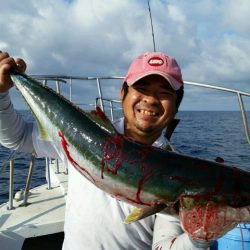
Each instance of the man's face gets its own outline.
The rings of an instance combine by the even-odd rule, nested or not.
[[[123,109],[125,120],[125,135],[131,138],[145,143],[146,140],[150,145],[159,136],[163,128],[174,118],[176,111],[175,103],[176,99],[176,94],[169,83],[162,77],[157,75],[150,75],[140,80],[128,88],[128,92],[126,96],[123,101],[124,91],[121,92],[121,96]]]

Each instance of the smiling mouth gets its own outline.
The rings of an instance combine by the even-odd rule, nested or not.
[[[143,115],[152,116],[153,117],[158,116],[158,113],[156,112],[143,109],[138,109],[138,112]]]

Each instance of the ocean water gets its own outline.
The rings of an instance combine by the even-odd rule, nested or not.
[[[175,131],[171,139],[171,142],[176,149],[185,154],[191,155],[210,160],[213,160],[217,157],[222,157],[226,164],[230,164],[243,169],[250,171],[250,147],[245,136],[242,122],[241,113],[237,111],[184,111],[186,112],[181,112],[176,116],[181,120]],[[250,111],[246,112],[249,130],[250,128]]]
[[[16,152],[14,156],[14,195],[18,191],[25,188],[28,172],[29,166],[29,162],[31,159],[31,154],[19,152]],[[9,158],[13,151],[6,148],[0,145],[0,204],[7,201],[9,197],[8,191],[9,189]],[[32,179],[31,184],[31,188],[38,186],[42,184],[46,183],[45,174],[45,159],[39,158],[35,160],[35,165],[33,171]],[[23,116],[25,120],[30,121],[34,120],[30,112],[26,110],[24,111],[20,111],[21,115]],[[3,169],[4,167],[4,171],[2,171]]]
[[[234,111],[180,111],[177,116],[180,120],[180,122],[172,136],[171,142],[175,149],[185,154],[199,157],[205,159],[212,160],[218,157],[222,157],[226,163],[250,171],[250,147],[245,137],[240,112]],[[28,172],[28,162],[30,159],[30,154],[16,153],[15,158],[15,182],[14,186],[15,192],[25,187],[26,180]],[[8,197],[9,175],[9,168],[7,164],[5,171],[1,171],[3,163],[7,160],[11,152],[11,151],[1,146],[0,147],[0,203],[7,201]],[[45,183],[45,159],[36,159],[31,185],[31,188]],[[29,111],[22,111],[21,114],[28,120],[34,120],[30,114]],[[248,121],[250,121],[250,113],[248,110],[247,115]]]

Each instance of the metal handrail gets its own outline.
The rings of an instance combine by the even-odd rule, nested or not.
[[[24,196],[22,206],[27,206],[28,204],[28,199],[29,193],[31,182],[32,177],[33,173],[34,166],[35,160],[35,152],[33,152],[31,156],[30,164],[29,166],[29,170],[28,174],[25,188],[24,192]]]
[[[97,84],[98,94],[98,98],[100,102],[100,106],[104,111],[104,105],[103,100],[110,101],[111,113],[111,119],[113,119],[113,115],[112,104],[114,102],[120,102],[117,100],[108,100],[103,97],[101,86],[101,80],[108,79],[113,79],[120,80],[124,79],[124,77],[118,76],[114,76],[92,77],[70,76],[62,75],[34,75],[32,76],[39,80],[43,79],[55,81],[55,80],[65,82],[65,80],[70,80],[70,100],[72,100],[72,81],[75,80],[95,80]],[[207,88],[232,93],[237,95],[237,97],[239,104],[242,119],[244,132],[248,143],[250,146],[250,135],[249,131],[247,118],[242,96],[245,96],[250,97],[250,93],[245,92],[230,88],[222,87],[210,84],[189,81],[185,81],[185,84],[194,86],[199,87]]]
[[[250,144],[250,139],[249,132],[248,123],[245,111],[244,104],[242,98],[242,94],[238,93],[237,94],[239,103],[242,117],[243,124],[244,130],[248,143]]]
[[[242,96],[245,96],[250,97],[250,93],[245,92],[234,89],[222,87],[214,85],[202,83],[193,82],[185,81],[185,84],[194,86],[206,88],[213,89],[226,92],[230,92],[231,93],[236,94],[238,100],[242,118],[244,132],[248,143],[250,146],[250,135],[249,131],[247,118],[243,100],[242,101]]]
[[[8,210],[12,210],[14,208],[13,203],[14,186],[14,161],[12,158],[10,161],[10,166],[9,181],[9,201],[7,207]]]
[[[95,101],[95,107],[97,107],[99,102],[101,103],[101,107],[103,111],[105,111],[104,108],[104,101],[108,102],[109,104],[110,113],[111,121],[114,121],[114,103],[118,104],[116,103],[119,103],[120,105],[121,101],[113,99],[110,99],[97,97]]]

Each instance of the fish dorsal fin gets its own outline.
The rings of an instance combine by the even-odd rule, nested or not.
[[[90,113],[86,113],[86,114],[89,118],[90,119],[96,124],[103,129],[104,129],[111,134],[115,134],[116,132],[116,131],[113,125],[109,119],[98,105],[94,111],[93,109]]]
[[[166,205],[162,203],[160,204],[156,204],[148,207],[140,208],[135,208],[127,217],[124,222],[125,224],[129,224],[131,223],[147,217],[151,215],[155,214],[161,211],[166,208]]]

